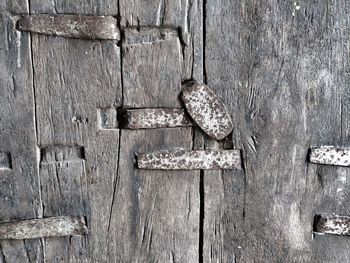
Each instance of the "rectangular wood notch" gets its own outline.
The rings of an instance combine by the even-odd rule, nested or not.
[[[137,158],[138,169],[146,169],[169,170],[194,170],[203,169],[207,170],[224,169],[242,169],[241,162],[241,156],[239,150],[195,150],[197,151],[189,150],[171,150],[167,151],[161,151],[153,153],[140,154]]]
[[[88,233],[88,230],[86,226],[84,216],[61,216],[59,217],[53,217],[41,219],[34,219],[22,221],[3,223],[0,224],[0,240],[15,240],[30,239],[48,237],[60,237],[67,236],[84,235]]]
[[[98,108],[98,121],[99,129],[117,129],[118,127],[118,122],[117,117],[118,119],[118,113],[117,108],[113,107],[108,107],[104,108]]]
[[[0,152],[0,170],[10,170],[12,169],[12,165],[11,154],[8,152]]]
[[[350,235],[350,218],[349,216],[329,215],[316,215],[314,219],[314,232],[324,234],[345,235]]]
[[[191,122],[186,115],[184,110],[179,108],[145,108],[143,109],[127,109],[123,111],[122,120],[121,124],[122,128],[131,129],[141,129],[164,128],[181,127],[192,126]]]
[[[80,146],[63,146],[59,145],[57,146],[50,146],[45,148],[41,148],[41,162],[42,164],[49,163],[58,163],[75,161],[84,160],[85,158],[85,152],[84,147]]]
[[[350,166],[350,147],[344,147],[326,146],[323,146],[319,147],[311,148],[310,153],[310,162],[320,164],[332,165],[343,166]]]
[[[28,31],[41,34],[58,36],[70,38],[94,39],[107,40],[119,40],[120,34],[117,24],[117,20],[111,16],[101,16],[66,14],[53,15],[43,14],[38,14],[34,15],[24,15],[18,22],[18,29],[24,31]]]

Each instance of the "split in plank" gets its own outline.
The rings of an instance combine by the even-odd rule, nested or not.
[[[132,129],[168,128],[177,127],[186,127],[192,125],[189,119],[188,119],[184,110],[179,108],[146,108],[142,109],[127,109],[123,111],[122,118],[122,123],[124,123],[121,128]]]
[[[209,87],[202,83],[194,81],[189,81],[184,84],[182,88],[182,99],[184,103],[187,110],[195,122],[200,126],[202,130],[210,136],[218,140],[225,138],[232,130],[233,126],[231,118],[227,111],[226,107],[223,103]]]
[[[316,147],[311,149],[310,154],[310,162],[320,164],[332,165],[343,166],[350,166],[350,147],[344,147],[326,146],[322,146],[320,147]]]
[[[241,164],[241,156],[239,150],[199,150],[195,151],[187,150],[171,150],[169,151],[161,151],[153,153],[140,154],[137,158],[138,168],[140,169],[175,170],[193,170],[204,169],[208,170],[223,169],[242,169]]]
[[[349,216],[329,215],[316,215],[314,221],[314,231],[317,233],[327,234],[342,235],[350,235],[350,218]]]
[[[38,33],[40,34],[53,35],[70,38],[94,39],[109,40],[119,40],[120,34],[117,24],[117,20],[111,16],[99,16],[77,15],[56,15],[41,14],[37,15],[24,15],[18,22],[18,30],[27,31]]]
[[[46,237],[59,237],[63,236],[84,235],[88,233],[87,226],[86,228],[84,217],[80,216],[75,217],[69,216],[62,216],[58,217],[53,217],[42,219],[34,219],[22,221],[4,223],[0,224],[0,239],[17,240],[26,239],[30,239]]]

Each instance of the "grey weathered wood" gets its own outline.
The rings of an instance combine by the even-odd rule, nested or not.
[[[348,41],[348,28],[349,3],[342,0],[330,2],[326,1],[287,2],[273,0],[265,1],[243,1],[213,0],[206,3],[205,60],[205,69],[208,84],[230,109],[235,127],[233,133],[234,148],[243,148],[245,176],[232,176],[235,171],[224,172],[219,182],[217,176],[205,176],[205,198],[204,239],[204,262],[335,262],[349,262],[349,239],[336,239],[331,236],[316,236],[312,239],[312,227],[314,214],[327,213],[348,214],[350,190],[346,187],[349,174],[347,168],[321,167],[306,162],[310,145],[347,145],[349,120],[347,63],[343,58],[349,56]]]
[[[181,41],[183,45],[181,54],[182,56],[182,80],[194,78],[200,81],[203,77],[203,0],[182,0],[178,1],[166,0],[162,1],[154,0],[121,0],[120,4],[121,26],[168,26],[179,29]]]
[[[225,138],[232,130],[233,126],[231,118],[227,111],[226,106],[222,102],[209,87],[202,83],[194,81],[190,81],[185,83],[182,87],[182,99],[185,105],[186,109],[189,113],[194,121],[200,126],[202,130],[210,136],[218,140]]]
[[[87,236],[77,236],[66,238],[44,239],[45,261],[72,262],[107,262],[107,241],[114,188],[117,179],[119,139],[119,131],[115,129],[101,129],[111,127],[101,120],[104,116],[107,108],[110,116],[116,113],[116,108],[121,106],[122,94],[120,64],[120,49],[115,41],[106,40],[102,41],[95,41],[54,37],[36,34],[32,34],[32,39],[34,78],[34,83],[36,94],[36,111],[38,135],[38,141],[42,154],[46,152],[46,158],[40,164],[40,175],[44,217],[65,215],[84,216],[91,231]],[[97,14],[109,13],[109,8],[96,12],[97,3],[84,3],[77,9],[79,5],[78,1],[55,2],[60,13]],[[36,13],[45,8],[51,13],[56,13],[50,8],[51,1],[44,1],[40,7],[36,2],[31,4],[32,12]]]
[[[0,222],[40,217],[41,212],[38,171],[37,145],[35,128],[34,101],[30,44],[29,36],[16,31],[16,19],[12,14],[19,13],[28,13],[28,7],[26,1],[15,1],[0,1],[0,118],[0,150],[1,154],[0,169]],[[42,258],[42,245],[40,240],[24,240],[14,241],[0,240],[0,262],[8,263],[36,261],[40,262]]]
[[[345,235],[350,235],[350,217],[346,216],[332,215],[316,215],[314,221],[314,231],[317,233],[324,234]]]
[[[59,237],[64,236],[83,235],[88,233],[88,230],[85,224],[84,217],[60,216],[62,217],[52,217],[41,219],[34,219],[15,222],[0,223],[0,239],[33,239],[43,237]]]
[[[175,108],[146,108],[144,109],[126,109],[123,113],[123,121],[124,123],[122,128],[133,129],[139,129],[160,128],[164,128],[185,127],[193,125],[183,109]]]
[[[316,147],[311,149],[310,154],[310,162],[314,163],[330,165],[346,166],[350,166],[350,148],[346,147],[324,146],[320,146],[322,147]]]
[[[144,153],[137,156],[137,164],[139,169],[148,169],[171,170],[200,170],[198,169],[207,170],[230,169],[241,169],[241,158],[239,150],[199,150],[193,151],[180,149],[182,150],[176,150],[160,151],[152,153]]]
[[[118,40],[120,36],[119,30],[117,26],[117,20],[111,16],[103,16],[73,15],[69,14],[65,15],[53,15],[42,14],[38,15],[25,15],[20,18],[18,22],[18,29],[22,31],[28,31],[41,34],[72,38],[92,39],[111,40]]]

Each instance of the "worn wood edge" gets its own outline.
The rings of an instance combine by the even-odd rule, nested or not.
[[[166,128],[183,127],[187,127],[192,126],[192,124],[186,113],[183,109],[179,108],[144,108],[142,109],[124,109],[120,115],[119,124],[120,128],[125,129],[145,129]]]
[[[182,88],[181,97],[184,103],[186,109],[189,114],[192,118],[195,123],[208,135],[213,138],[217,140],[223,139],[231,133],[233,129],[233,124],[229,113],[226,107],[223,102],[208,86],[203,83],[196,81],[188,81],[182,84]]]
[[[38,14],[34,15],[22,15],[17,22],[17,29],[21,31],[26,31],[41,34],[73,38],[105,40],[120,40],[120,32],[118,26],[117,19],[111,16],[98,16],[86,15],[64,14],[55,15],[43,14]]]
[[[318,147],[314,147],[310,149],[309,159],[311,163],[323,164],[327,165],[346,166],[350,166],[350,147],[346,147],[326,146],[322,146]]]
[[[67,236],[84,235],[88,234],[88,230],[86,226],[84,216],[61,216],[57,217],[52,217],[41,219],[34,219],[14,222],[0,223],[0,239],[11,240],[33,239],[37,238],[48,237],[60,237]]]
[[[242,169],[241,157],[240,150],[187,150],[179,149],[179,150],[157,151],[159,152],[141,154],[137,156],[137,166],[139,169],[172,170],[207,170],[230,169]]]
[[[126,27],[122,28],[123,40],[123,45],[125,46],[145,44],[154,44],[163,41],[169,40],[174,38],[178,38],[178,30],[174,28],[170,27],[145,26],[141,26],[137,27]]]
[[[314,232],[318,234],[324,234],[343,235],[350,235],[350,217],[348,216],[332,215],[326,214],[322,214],[324,215],[316,215],[314,218]]]

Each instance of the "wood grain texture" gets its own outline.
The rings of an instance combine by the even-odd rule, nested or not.
[[[182,62],[182,73],[181,75],[183,80],[193,78],[199,80],[203,78],[203,0],[182,0],[178,1],[166,0],[119,0],[120,4],[121,26],[168,26],[179,29],[182,46],[181,52]]]
[[[2,223],[0,225],[0,239],[33,239],[43,237],[57,237],[66,236],[83,235],[88,233],[87,226],[86,228],[84,217],[60,216],[62,217],[52,217],[41,219],[34,219],[14,222]]]
[[[242,148],[245,165],[245,177],[233,176],[228,172],[224,172],[221,183],[214,177],[208,176],[205,186],[206,193],[219,192],[219,196],[205,196],[206,203],[212,203],[206,208],[204,234],[204,251],[209,251],[204,258],[205,262],[281,262],[349,262],[349,240],[311,236],[314,213],[338,213],[345,214],[349,213],[348,201],[349,191],[347,187],[348,171],[343,168],[321,167],[306,163],[309,145],[345,145],[348,141],[348,85],[349,77],[347,73],[348,62],[343,59],[349,55],[348,44],[349,40],[348,27],[349,4],[345,1],[308,1],[304,2],[284,1],[240,1],[213,0],[206,3],[205,60],[207,83],[224,101],[230,109],[236,126],[233,133],[234,148]]]
[[[29,12],[26,1],[14,1],[0,1],[0,8],[0,123],[0,150],[1,154],[0,183],[0,222],[16,220],[23,220],[40,216],[41,212],[38,172],[38,163],[36,143],[35,118],[34,112],[33,75],[31,60],[30,40],[28,35],[16,31],[16,19],[12,14]],[[1,240],[0,245],[0,262],[12,263],[19,262],[30,262],[41,261],[42,257],[41,240],[23,240],[15,241]]]

